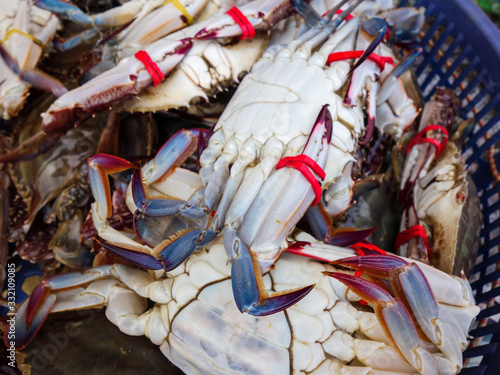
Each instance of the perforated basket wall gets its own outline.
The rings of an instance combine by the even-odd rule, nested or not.
[[[500,153],[495,154],[495,145],[500,139],[500,31],[478,7],[470,0],[401,0],[399,6],[412,5],[426,7],[426,26],[421,36],[421,42],[424,47],[423,57],[416,63],[416,72],[426,100],[433,95],[436,87],[443,86],[453,88],[461,100],[461,118],[475,118],[476,126],[464,152],[467,164],[480,193],[484,223],[481,233],[482,244],[471,281],[477,302],[482,309],[471,332],[474,339],[464,355],[466,359],[466,366],[461,374],[476,374],[495,375],[500,374],[500,238],[500,183],[495,183],[493,161],[500,166]]]

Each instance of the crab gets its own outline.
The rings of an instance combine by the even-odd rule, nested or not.
[[[454,120],[457,97],[453,91],[438,89],[431,101],[426,104],[418,134],[408,142],[409,135],[397,145],[396,150],[406,150],[407,156],[403,167],[396,164],[396,170],[402,170],[401,179],[402,193],[409,195],[401,223],[401,233],[397,239],[395,247],[400,255],[426,262],[445,272],[460,275],[462,271],[467,275],[471,274],[479,245],[478,241],[481,224],[480,206],[476,188],[468,173],[460,150],[467,135],[472,129],[472,121],[466,121],[457,126]],[[413,232],[420,231],[419,235],[407,237]]]
[[[63,40],[56,38],[55,47],[62,51],[72,49],[84,42],[90,41],[107,30],[115,30],[102,38],[99,44],[102,57],[101,62],[88,71],[87,75],[93,76],[111,68],[124,59],[147,47],[156,41],[176,31],[208,17],[222,8],[226,8],[227,1],[190,0],[154,1],[134,0],[105,11],[89,16],[74,5],[65,1],[54,1],[38,0],[37,4],[42,7],[80,24],[86,29],[76,35]]]
[[[373,50],[374,46],[353,32],[360,27],[359,19],[353,18],[328,38],[332,31],[342,23],[352,7],[330,22],[327,15],[320,25],[287,46],[268,49],[244,79],[214,129],[207,146],[200,156],[202,184],[197,183],[193,193],[185,199],[154,198],[147,192],[149,183],[162,180],[168,181],[168,176],[196,146],[199,135],[188,131],[180,132],[165,145],[154,160],[135,172],[131,183],[133,200],[136,207],[135,227],[139,236],[150,247],[106,234],[106,221],[111,213],[107,174],[135,167],[126,161],[104,155],[96,155],[89,160],[89,173],[92,189],[96,202],[93,207],[94,222],[104,240],[102,246],[144,267],[168,271],[175,268],[194,251],[208,245],[218,235],[223,235],[228,257],[233,266],[232,279],[234,296],[240,311],[256,315],[270,314],[292,305],[312,289],[308,286],[285,293],[269,293],[262,287],[262,275],[269,271],[285,249],[287,236],[311,204],[322,199],[322,189],[331,189],[325,193],[336,198],[336,192],[346,190],[343,179],[348,173],[356,141],[364,130],[363,115],[357,92],[371,74],[361,61],[357,63],[364,70],[352,78],[352,96],[348,107],[343,105],[344,99],[336,93],[348,80],[349,63],[343,61],[324,67],[329,54],[340,49],[353,49],[356,41]],[[372,32],[381,20],[361,24]],[[350,202],[344,200],[344,208],[335,202],[339,211],[345,210]],[[158,229],[158,217],[166,224],[164,229]],[[321,100],[327,103],[320,111],[317,103]],[[375,83],[368,78],[369,86],[374,89]],[[320,177],[324,180],[323,186],[316,180]],[[377,70],[372,61],[365,62]],[[375,35],[375,45],[381,40]],[[158,243],[158,233],[164,236]],[[280,200],[284,196],[288,197],[286,202]],[[315,54],[310,51],[320,48]]]
[[[136,336],[145,335],[158,346],[164,355],[187,374],[227,374],[237,372],[264,374],[307,372],[313,374],[352,372],[356,374],[368,374],[379,371],[403,373],[442,374],[456,374],[462,366],[462,352],[467,344],[467,331],[478,311],[467,283],[461,279],[447,275],[428,266],[415,264],[394,256],[376,256],[356,257],[353,250],[316,243],[311,244],[337,265],[333,266],[292,254],[284,254],[281,261],[284,266],[273,270],[263,280],[268,287],[279,291],[307,283],[315,283],[315,289],[303,300],[284,311],[270,316],[256,317],[240,314],[231,294],[231,267],[223,261],[226,256],[223,243],[219,237],[210,248],[193,255],[177,269],[165,277],[156,278],[156,274],[119,264],[103,266],[82,272],[45,278],[32,295],[17,311],[15,328],[16,348],[24,348],[50,312],[106,307],[106,316],[126,334]],[[393,296],[384,289],[337,266],[359,267],[364,272],[387,279],[408,292],[407,279],[418,280],[418,287],[408,294],[408,303],[399,295]],[[359,295],[366,299],[373,310],[361,307]],[[154,301],[154,306],[148,308],[147,299]],[[415,324],[425,333],[418,334]],[[401,323],[408,328],[402,331]],[[392,269],[391,276],[386,273]]]
[[[50,43],[59,24],[59,19],[52,13],[37,7],[27,0],[8,0],[2,3],[0,26],[1,53],[3,58],[0,58],[0,114],[5,120],[15,117],[22,108],[29,94],[30,83],[34,83],[31,78],[37,77],[38,84],[42,86],[46,85],[53,90],[55,94],[61,95],[66,90],[59,82],[36,69],[37,64],[42,57],[46,46]]]
[[[400,255],[426,262],[445,272],[460,275],[462,271],[467,275],[471,274],[479,244],[477,240],[481,224],[479,199],[473,181],[468,175],[463,157],[460,152],[464,140],[472,128],[470,120],[457,126],[455,121],[457,98],[453,91],[439,88],[433,98],[425,106],[418,134],[411,133],[402,139],[395,148],[395,154],[406,152],[406,158],[401,168],[402,156],[396,157],[395,169],[399,172],[401,181],[400,199],[405,209],[401,222],[401,233],[396,240],[395,247]]]

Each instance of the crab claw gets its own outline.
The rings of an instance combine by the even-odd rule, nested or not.
[[[307,2],[303,0],[290,0],[291,4],[297,12],[304,20],[309,27],[318,27],[322,29],[333,17],[341,7],[345,5],[349,0],[343,0],[339,3],[322,17],[318,14],[314,8]],[[355,7],[351,7],[346,13],[342,20],[343,21],[347,16]],[[357,2],[358,4],[363,0],[358,0]]]
[[[153,78],[144,67],[144,63],[137,58],[132,57],[123,63],[107,71],[79,87],[60,96],[43,115],[42,129],[46,134],[64,133],[73,127],[83,118],[87,118],[94,112],[109,108],[113,105],[136,95],[145,88],[153,84]],[[160,79],[159,72],[165,76],[180,63],[192,46],[192,41],[189,37],[178,41],[172,41],[154,45],[146,50],[150,59],[154,64],[154,77]]]
[[[24,71],[20,69],[14,60],[4,48],[0,44],[0,55],[8,67],[24,81],[28,83],[34,87],[46,91],[51,91],[55,95],[59,97],[64,94],[68,91],[60,81],[54,78],[38,69],[24,70]]]
[[[323,273],[338,280],[350,287],[362,298],[371,304],[382,327],[397,349],[406,360],[417,370],[421,373],[438,373],[437,365],[431,354],[421,347],[416,326],[414,324],[410,314],[403,304],[399,300],[395,299],[385,290],[377,285],[358,277],[346,274],[334,272],[325,272]]]
[[[15,322],[8,323],[14,325],[15,334],[13,338],[9,337],[10,328],[5,330],[4,341],[7,346],[10,346],[10,342],[14,340],[16,350],[22,350],[30,343],[41,327],[51,310],[56,300],[55,295],[49,295],[44,298],[39,300],[36,304],[36,310],[33,310],[29,315],[28,310],[28,305],[31,298],[25,301],[19,308],[16,313]]]
[[[418,265],[414,263],[410,263],[400,257],[388,255],[371,255],[366,256],[346,258],[335,261],[331,264],[337,264],[356,269],[378,279],[388,279],[392,290],[398,300],[405,304],[415,318],[418,325],[428,340],[437,346],[459,369],[462,365],[462,348],[465,349],[466,339],[457,328],[457,324],[454,318],[440,314],[440,309],[427,279]]]
[[[299,301],[303,298],[313,289],[314,285],[310,285],[302,288],[271,293],[268,293],[265,289],[258,259],[254,253],[237,235],[235,230],[230,227],[226,227],[224,234],[224,243],[226,250],[231,249],[229,256],[231,260],[231,276],[234,299],[239,310],[254,316],[261,316],[270,315],[281,311],[291,306]]]
[[[406,207],[412,196],[413,189],[418,179],[424,177],[429,169],[433,161],[444,148],[448,137],[448,133],[458,109],[458,102],[454,91],[450,89],[438,88],[432,99],[426,103],[421,117],[421,121],[419,127],[420,133],[411,141],[406,150],[407,155],[402,173],[400,189],[400,204]]]
[[[225,14],[216,20],[210,23],[198,32],[193,39],[198,40],[203,40],[228,37],[234,37],[245,36],[242,28],[240,24],[244,25],[249,24],[245,28],[247,32],[257,31],[264,31],[269,29],[280,20],[288,16],[294,10],[289,0],[256,0],[242,6],[237,12],[233,13],[238,22],[230,14]]]
[[[170,271],[176,268],[190,256],[195,249],[204,247],[214,240],[216,236],[215,232],[209,230],[191,229],[186,229],[157,245],[152,251],[157,257],[140,250],[139,248],[125,244],[116,245],[102,239],[98,241],[105,249],[134,264],[145,269]]]
[[[418,57],[422,54],[423,50],[422,46],[418,45],[414,45],[411,49],[410,53],[405,56],[391,72],[386,78],[386,81],[392,77],[398,78],[408,70],[413,64]]]
[[[364,239],[372,234],[377,228],[372,228],[359,230],[355,228],[346,228],[338,229],[334,228],[330,214],[326,210],[323,204],[321,202],[315,206],[310,207],[306,213],[307,220],[315,237],[324,242],[331,245],[344,247],[349,246]]]

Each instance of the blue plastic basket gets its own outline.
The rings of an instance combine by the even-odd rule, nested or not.
[[[467,143],[464,155],[470,171],[479,191],[484,219],[484,227],[481,233],[482,244],[471,281],[477,302],[482,309],[471,332],[474,339],[471,345],[464,354],[467,364],[461,374],[474,374],[495,375],[500,374],[500,263],[500,184],[494,182],[492,170],[488,161],[488,156],[500,138],[500,31],[472,0],[417,0],[414,5],[425,7],[427,20],[421,40],[424,50],[423,56],[416,64],[416,72],[426,100],[433,95],[436,87],[443,86],[453,88],[461,100],[460,116],[464,118],[474,118],[477,124],[472,137]],[[500,166],[500,152],[495,157],[495,162]],[[406,6],[411,1],[401,0],[400,6]]]

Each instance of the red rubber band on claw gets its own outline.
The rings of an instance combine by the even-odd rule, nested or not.
[[[345,21],[349,21],[351,19],[355,17],[351,14],[350,14],[346,17]],[[344,12],[343,11],[343,10],[340,9],[336,11],[336,14],[339,15]]]
[[[348,16],[347,14],[345,21],[349,21],[351,19],[355,17],[351,14],[349,14]],[[340,10],[337,10],[335,14],[338,15],[339,15],[344,12],[342,11],[344,10],[338,9]],[[324,14],[323,13],[321,17],[324,17],[329,11],[330,10],[326,11]]]
[[[331,53],[328,57],[326,64],[327,66],[334,62],[346,60],[350,59],[359,58],[363,55],[364,51],[360,50],[356,51],[348,51]],[[393,58],[388,56],[384,57],[373,53],[367,58],[376,63],[383,72],[386,64],[394,65]]]
[[[381,249],[375,245],[368,243],[359,242],[352,244],[350,247],[351,249],[356,250],[357,255],[360,256],[370,255],[377,254],[387,255],[387,252]]]
[[[139,50],[134,56],[140,61],[141,61],[153,80],[153,85],[156,86],[162,82],[166,78],[162,72],[159,68],[157,64],[153,61],[147,52],[143,50]]]
[[[314,206],[319,203],[322,196],[322,192],[321,185],[317,178],[314,176],[313,172],[317,174],[322,181],[325,178],[326,174],[322,168],[312,159],[306,155],[302,154],[297,156],[287,157],[280,160],[276,167],[277,170],[286,167],[292,168],[298,170],[306,179],[311,185],[315,194],[315,199],[311,205]]]
[[[419,237],[423,239],[427,252],[427,256],[431,255],[430,254],[430,249],[427,235],[423,226],[421,225],[414,225],[409,228],[403,231],[398,234],[395,241],[394,248],[397,249],[402,245],[406,243],[415,237]]]
[[[225,13],[228,15],[238,24],[242,31],[242,36],[239,38],[240,40],[253,38],[256,34],[254,27],[244,14],[236,7],[230,9]]]
[[[437,158],[446,146],[449,136],[448,131],[443,127],[439,125],[429,125],[420,132],[412,139],[408,145],[406,150],[406,154],[408,154],[412,147],[418,144],[427,143],[433,144],[436,148],[435,155]],[[435,139],[429,138],[423,136],[426,132],[433,130],[440,130],[444,135],[444,139],[440,142]]]

